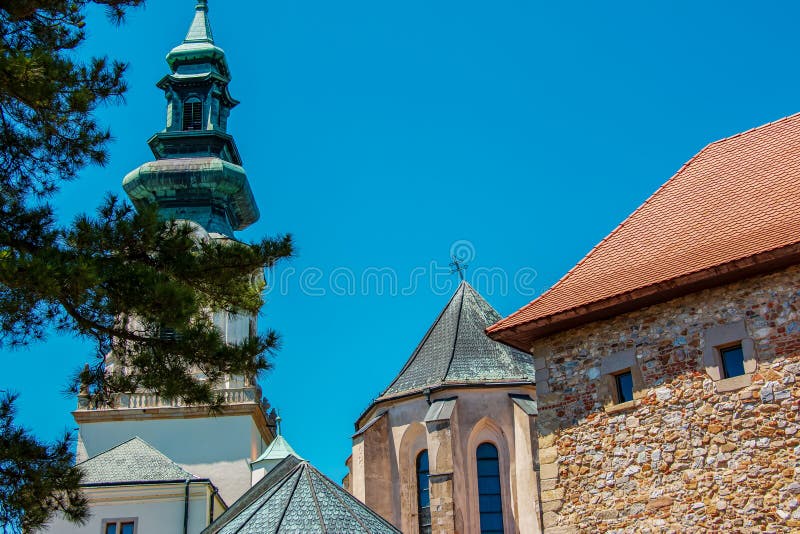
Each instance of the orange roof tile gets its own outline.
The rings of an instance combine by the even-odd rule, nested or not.
[[[711,144],[694,157],[548,291],[523,308],[489,328],[488,332],[497,336],[501,332],[608,299],[623,296],[637,290],[800,242],[800,113]]]

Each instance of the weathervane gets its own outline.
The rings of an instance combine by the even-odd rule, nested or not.
[[[452,257],[453,261],[449,264],[451,268],[450,274],[458,273],[461,281],[465,281],[465,277],[464,272],[468,269],[469,265],[465,263],[465,260],[454,255]]]

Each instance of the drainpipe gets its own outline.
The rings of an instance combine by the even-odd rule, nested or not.
[[[209,525],[214,522],[215,497],[216,497],[218,493],[218,489],[212,485],[212,488],[209,501]]]
[[[183,534],[188,534],[189,516],[189,505],[190,487],[191,479],[186,479],[185,484],[185,496],[184,511],[183,530]]]

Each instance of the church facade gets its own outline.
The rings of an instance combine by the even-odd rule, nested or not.
[[[277,420],[252,377],[228,377],[216,387],[226,400],[220,414],[210,417],[207,407],[167,402],[144,390],[119,397],[113,405],[96,405],[80,394],[74,417],[79,426],[78,455],[93,516],[86,526],[54,521],[50,532],[129,534],[148,532],[218,533],[235,532],[510,534],[622,531],[797,531],[800,522],[800,116],[794,116],[710,145],[697,155],[548,292],[504,320],[473,287],[463,281],[391,384],[356,419],[344,488],[324,477],[280,436]],[[158,84],[167,98],[167,126],[148,141],[155,158],[125,176],[123,187],[136,207],[156,203],[164,216],[189,222],[198,239],[229,240],[260,217],[234,138],[227,131],[229,115],[237,103],[228,90],[230,74],[224,51],[213,41],[206,0],[199,0],[186,39],[166,56],[170,71]],[[213,320],[231,343],[256,330],[256,318],[217,312]]]
[[[485,335],[485,329],[501,317],[467,282],[462,282],[397,377],[356,421],[352,455],[348,460],[349,474],[345,480],[345,487],[383,517],[407,534],[536,532],[540,531],[535,460],[537,442],[535,432],[536,409],[533,360],[528,354],[493,341]]]

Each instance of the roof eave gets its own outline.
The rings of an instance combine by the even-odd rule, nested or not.
[[[736,260],[630,291],[615,296],[516,325],[500,328],[496,328],[500,323],[487,329],[487,334],[493,339],[523,351],[529,352],[534,342],[538,339],[593,322],[609,318],[699,291],[733,282],[740,279],[779,270],[800,263],[800,241],[793,244]]]
[[[431,395],[438,392],[450,389],[481,388],[514,387],[526,387],[535,386],[535,379],[521,380],[470,382],[449,382],[410,391],[399,393],[392,396],[383,396],[376,399],[370,404],[368,408],[361,413],[356,422],[356,435],[358,435],[363,426],[374,412],[377,417],[376,409],[388,403],[404,400],[411,398],[424,396],[429,392]]]

